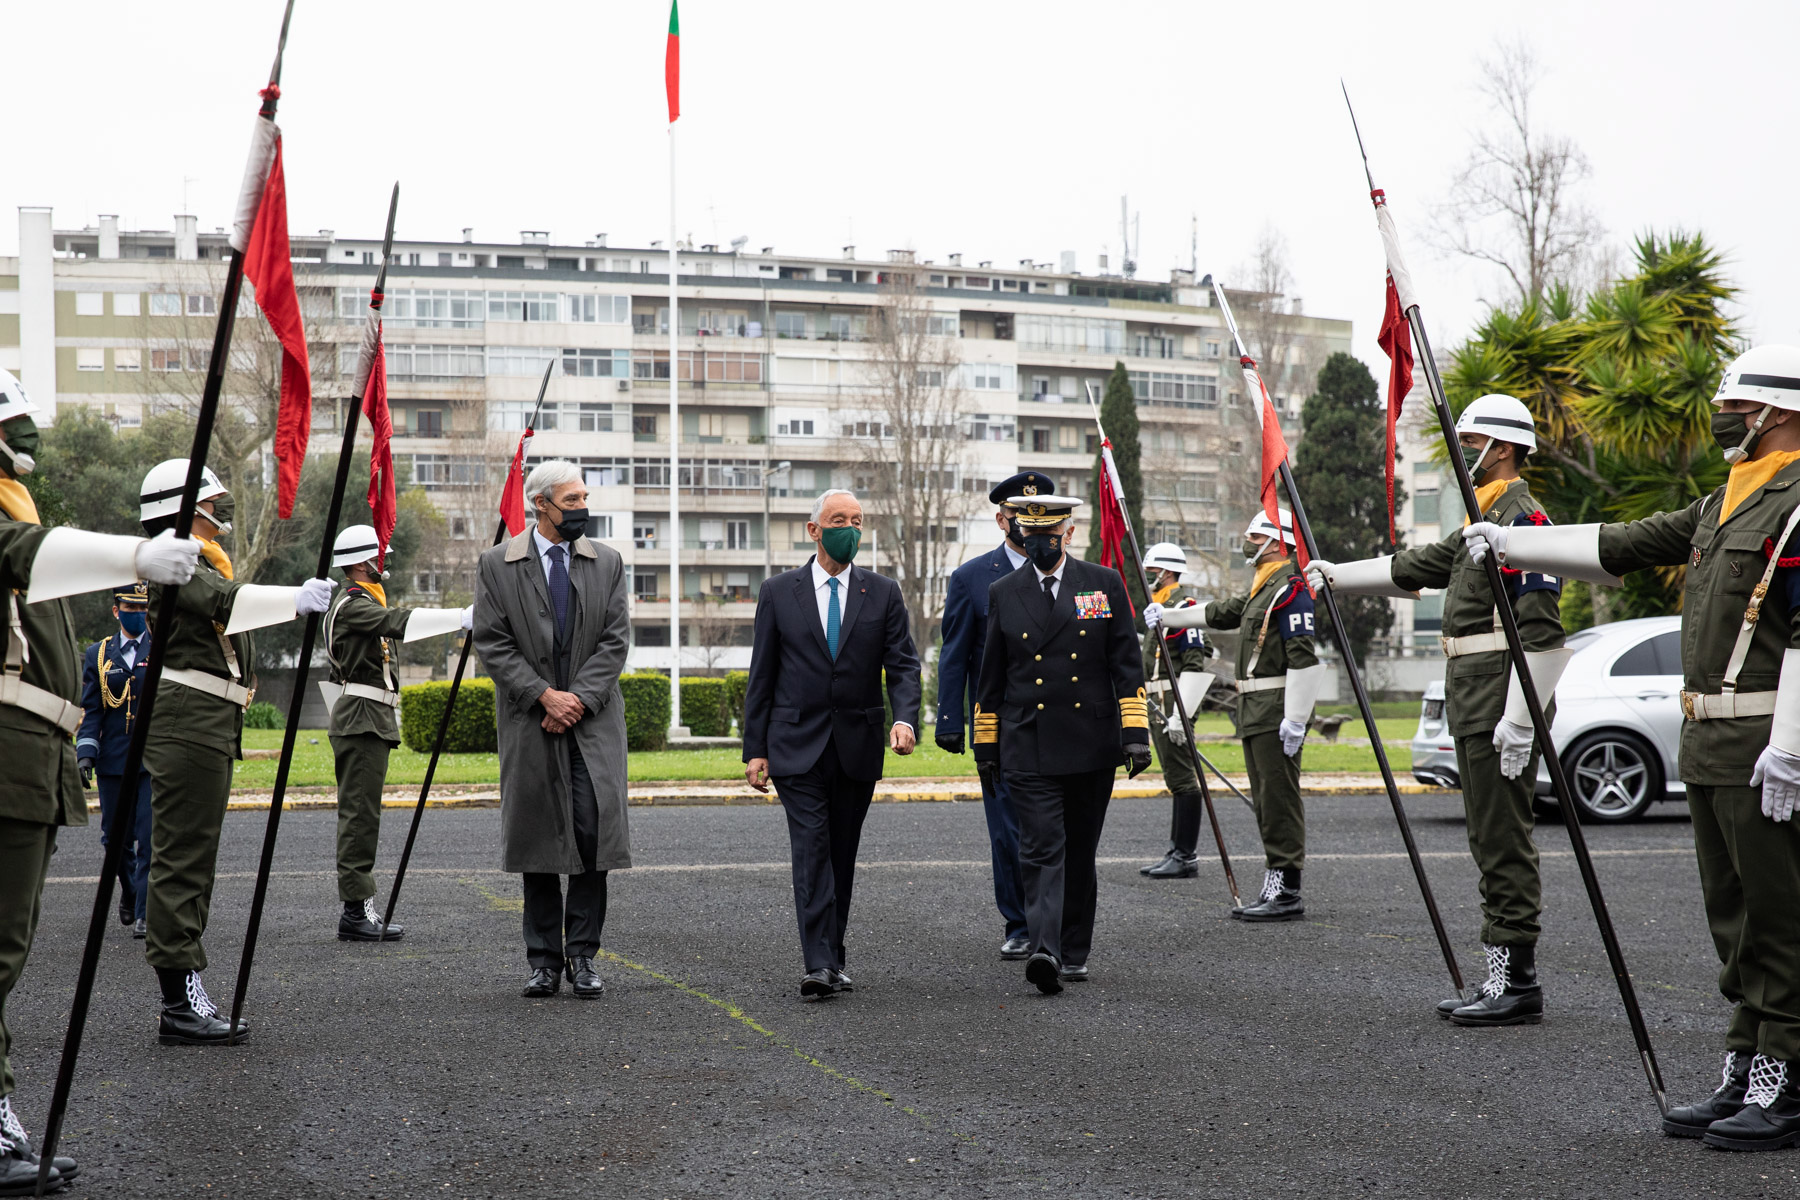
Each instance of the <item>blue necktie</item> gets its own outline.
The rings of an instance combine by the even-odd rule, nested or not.
[[[838,592],[840,580],[832,576],[828,581],[830,591],[826,627],[826,636],[830,656],[835,660],[838,652],[841,624],[841,616]]]
[[[551,563],[548,578],[549,590],[555,615],[558,634],[562,633],[566,624],[570,583],[563,561],[567,550],[561,545],[555,545],[549,548]]]

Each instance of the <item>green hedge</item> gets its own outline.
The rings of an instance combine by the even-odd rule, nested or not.
[[[445,736],[444,751],[449,752],[495,752],[497,744],[496,701],[495,683],[490,679],[465,678],[458,689],[455,710]],[[451,688],[449,680],[411,685],[402,687],[401,734],[404,744],[416,753],[431,753]]]
[[[745,700],[747,689],[748,671],[730,671],[724,676],[727,690],[727,698],[726,702],[729,716],[741,733],[743,728]]]
[[[726,707],[728,691],[727,681],[723,678],[705,677],[684,677],[681,681],[682,705],[682,722],[694,737],[721,737],[729,734],[729,715]]]
[[[258,702],[249,705],[244,712],[243,723],[245,728],[265,730],[286,728],[282,713],[272,703]]]
[[[666,744],[667,732],[670,721],[671,704],[669,680],[666,675],[652,672],[621,674],[619,681],[625,716],[629,750],[661,750]]]

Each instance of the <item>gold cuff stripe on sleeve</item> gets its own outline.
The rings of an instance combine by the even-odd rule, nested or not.
[[[1140,688],[1136,696],[1118,699],[1122,728],[1139,728],[1148,729],[1148,715],[1147,702],[1144,695],[1144,689]]]
[[[993,744],[998,742],[998,714],[984,713],[978,704],[973,715],[975,744]]]

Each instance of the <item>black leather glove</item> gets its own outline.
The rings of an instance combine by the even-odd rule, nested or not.
[[[1132,779],[1149,768],[1152,762],[1151,748],[1146,744],[1130,744],[1124,747],[1128,765],[1128,779]]]
[[[984,789],[994,790],[999,784],[999,762],[990,760],[977,760],[977,766],[978,774]]]
[[[954,732],[936,732],[935,737],[936,745],[945,752],[960,755],[965,752],[965,736],[963,730],[959,729]]]
[[[78,767],[84,788],[92,788],[94,784],[95,759],[90,758],[80,758],[78,762]]]

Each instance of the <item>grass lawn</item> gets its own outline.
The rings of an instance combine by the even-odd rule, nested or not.
[[[628,776],[631,781],[715,780],[741,778],[740,751],[730,748],[632,753],[628,760]],[[910,757],[888,754],[884,771],[890,777],[948,777],[976,775],[972,757],[946,754],[927,739]],[[301,730],[288,780],[291,786],[333,785],[335,777],[331,747],[323,730]],[[1372,751],[1367,746],[1331,745],[1314,736],[1303,754],[1304,769],[1325,772],[1373,772],[1376,768]],[[443,784],[496,784],[499,764],[495,754],[446,754],[441,757],[435,779]],[[1403,777],[1410,768],[1410,753],[1405,745],[1416,725],[1416,716],[1378,718],[1393,770]],[[387,781],[392,785],[419,784],[429,757],[402,747],[392,753]],[[272,757],[238,763],[233,786],[247,790],[272,788],[277,762]],[[1243,753],[1237,741],[1201,742],[1201,752],[1223,771],[1242,773]],[[283,737],[281,730],[245,730],[244,748],[279,750]],[[1200,734],[1228,735],[1231,731],[1227,718],[1209,714],[1197,723]],[[1360,722],[1351,721],[1341,729],[1345,737],[1364,737]]]

